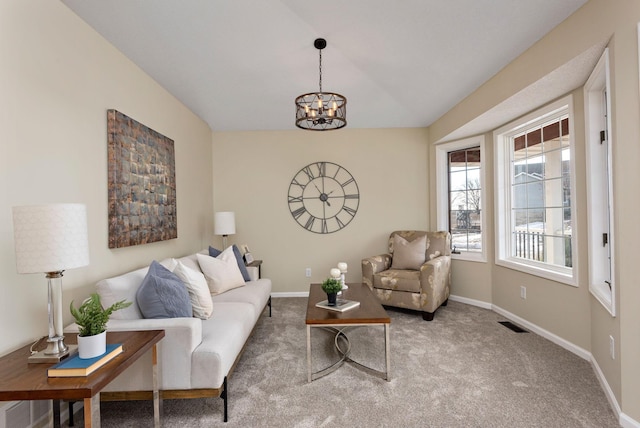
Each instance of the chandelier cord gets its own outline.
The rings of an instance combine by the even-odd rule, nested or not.
[[[322,49],[319,49],[319,92],[322,93]]]

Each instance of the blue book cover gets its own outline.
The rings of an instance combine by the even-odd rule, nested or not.
[[[81,359],[78,354],[71,356],[64,360],[54,365],[48,369],[48,376],[53,377],[61,377],[84,376],[88,375],[118,355],[123,351],[122,344],[106,344],[106,352],[100,356],[89,359]]]

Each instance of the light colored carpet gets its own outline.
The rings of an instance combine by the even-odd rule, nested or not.
[[[273,318],[263,315],[230,382],[229,423],[222,423],[222,399],[164,400],[163,426],[168,427],[403,427],[613,427],[619,426],[589,362],[532,333],[516,333],[499,324],[504,318],[490,311],[455,302],[439,310],[432,322],[424,322],[419,314],[388,308],[391,319],[392,380],[387,382],[348,365],[327,376],[308,384],[306,373],[306,333],[304,321],[307,298],[273,298]],[[152,407],[150,402],[102,402],[102,427],[136,427],[152,426]],[[380,369],[384,367],[382,328],[359,328],[351,332],[354,359]],[[314,361],[315,371],[335,357],[332,335],[317,328],[313,333]],[[82,414],[76,414],[76,426],[82,426]]]

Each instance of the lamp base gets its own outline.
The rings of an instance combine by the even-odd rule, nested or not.
[[[77,345],[67,345],[63,343],[64,337],[53,337],[47,339],[48,345],[46,349],[31,355],[27,358],[29,363],[57,363],[71,354],[77,352]]]

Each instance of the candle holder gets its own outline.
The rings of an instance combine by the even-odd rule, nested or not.
[[[346,279],[347,267],[348,267],[347,263],[343,262],[339,262],[338,264],[338,268],[340,272],[340,279],[342,286],[343,291],[344,290],[349,288],[346,284]]]

